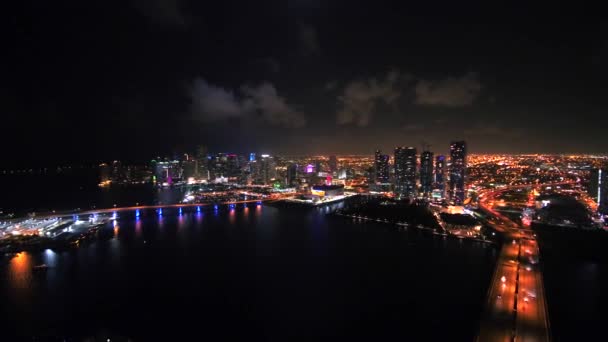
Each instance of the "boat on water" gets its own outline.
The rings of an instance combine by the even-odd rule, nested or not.
[[[46,264],[42,264],[40,265],[36,265],[31,268],[34,270],[43,271],[49,268],[48,267]]]

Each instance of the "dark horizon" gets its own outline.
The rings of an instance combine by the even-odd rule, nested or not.
[[[9,26],[17,40],[7,51],[10,69],[4,77],[2,99],[5,132],[1,137],[6,165],[46,164],[56,161],[134,159],[191,150],[198,145],[207,145],[211,151],[267,151],[274,154],[367,154],[378,148],[388,151],[397,146],[420,146],[424,140],[436,153],[446,153],[451,140],[467,140],[471,153],[608,153],[608,140],[600,123],[608,111],[604,82],[608,71],[608,27],[594,8],[582,6],[504,5],[500,8],[475,4],[413,5],[384,1],[362,4],[342,1],[298,0],[287,1],[202,3],[185,0],[128,1],[87,4],[79,2],[45,3],[29,2],[17,4]]]

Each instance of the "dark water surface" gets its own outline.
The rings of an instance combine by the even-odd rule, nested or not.
[[[138,220],[129,211],[103,229],[107,238],[72,250],[60,252],[23,253],[0,260],[0,320],[3,332],[26,336],[125,336],[137,340],[184,340],[188,335],[197,339],[263,341],[373,340],[434,339],[471,342],[475,335],[497,253],[492,246],[428,235],[417,230],[398,230],[395,226],[347,220],[326,214],[327,209],[293,209],[251,204],[231,210],[227,207],[198,213],[185,211],[183,216],[167,208],[161,218],[153,211],[144,211]],[[31,267],[43,263],[50,265],[48,271],[36,271]]]
[[[607,240],[605,234],[591,234],[583,232],[559,233],[556,228],[554,232],[544,232],[543,239],[540,244],[543,267],[543,275],[552,333],[555,341],[592,341],[603,340],[605,329],[604,325],[608,315],[608,297],[606,293],[608,286],[608,262],[606,256],[606,248],[598,245]]]
[[[0,174],[0,185],[2,189],[0,196],[0,209],[6,213],[14,213],[20,216],[33,212],[39,213],[44,212],[80,209],[85,210],[96,208],[106,208],[127,206],[144,205],[176,203],[182,200],[186,187],[180,188],[157,188],[150,183],[135,185],[114,185],[104,188],[98,187],[99,177],[97,169],[73,169],[60,172],[51,172],[40,174],[22,174],[8,175]]]

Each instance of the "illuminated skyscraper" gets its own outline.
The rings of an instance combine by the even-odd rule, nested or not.
[[[108,183],[110,180],[111,182],[110,172],[110,168],[108,164],[106,163],[101,163],[99,166],[100,182],[103,183]]]
[[[420,178],[421,188],[422,194],[426,197],[430,196],[432,190],[434,174],[433,173],[433,153],[429,151],[425,151],[421,153],[420,162]]]
[[[445,157],[444,155],[440,155],[436,157],[435,165],[434,182],[434,188],[439,190],[443,193],[445,190],[445,172],[446,162]]]
[[[255,178],[257,183],[269,185],[276,177],[276,164],[274,159],[271,155],[263,154],[256,161],[257,170],[256,171],[256,176]]]
[[[170,185],[182,179],[183,171],[179,161],[175,160],[171,161],[166,160],[164,161],[159,161],[154,163],[155,167],[155,178],[157,183],[164,185]]]
[[[417,162],[416,149],[413,147],[397,147],[394,152],[395,182],[395,193],[400,196],[412,197],[416,195],[416,182]]]
[[[375,175],[376,183],[389,183],[389,156],[381,154],[381,150],[376,150],[375,155]]]
[[[591,171],[589,189],[589,195],[595,200],[598,205],[598,212],[602,214],[608,214],[608,169],[603,169],[595,169]]]
[[[451,164],[450,168],[449,191],[450,199],[456,204],[463,204],[465,197],[465,184],[466,162],[466,158],[467,154],[466,149],[466,141],[457,141],[450,144],[450,160]]]

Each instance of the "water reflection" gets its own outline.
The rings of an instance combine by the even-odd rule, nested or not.
[[[113,238],[116,239],[118,238],[118,234],[120,229],[116,220],[114,220],[113,223]]]
[[[50,267],[52,267],[56,266],[57,260],[57,255],[54,251],[50,249],[46,249],[44,252],[44,257],[43,255],[44,263]]]
[[[246,223],[249,222],[249,216],[250,210],[246,203],[244,206],[242,218]]]
[[[20,252],[11,259],[9,267],[9,276],[12,287],[18,289],[23,289],[28,288],[31,280],[32,274],[33,261],[31,255],[26,252]]]
[[[136,217],[135,228],[135,236],[138,238],[140,238],[142,233],[142,225],[141,221],[139,217]]]
[[[182,214],[181,212],[181,208],[180,207],[180,212],[178,217],[178,221],[177,230],[180,231],[184,228],[186,219],[185,218]]]
[[[231,206],[229,213],[229,222],[232,226],[235,222],[235,209],[232,207]]]

